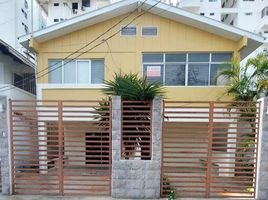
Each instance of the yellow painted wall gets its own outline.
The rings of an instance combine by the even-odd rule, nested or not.
[[[121,36],[118,34],[106,43],[106,42],[79,57],[80,59],[101,58],[105,58],[105,79],[111,79],[114,73],[121,69],[124,72],[135,72],[142,73],[142,53],[145,52],[233,52],[238,55],[239,43],[190,26],[147,13],[132,23],[137,25],[137,36]],[[38,71],[46,71],[48,64],[48,59],[62,59],[91,41],[125,16],[121,16],[69,34],[51,40],[38,45]],[[177,100],[216,100],[221,97],[226,88],[221,87],[167,87],[167,98]],[[42,99],[95,99],[101,97],[101,91],[94,89],[47,89],[42,91]],[[141,37],[141,26],[147,26],[154,25],[158,27],[159,35],[156,37]],[[84,52],[96,45],[103,39],[108,37],[120,29],[120,24],[118,27],[84,50]],[[39,83],[47,83],[49,77],[45,76],[39,79]],[[231,98],[226,96],[221,99],[226,100]],[[127,24],[126,19],[122,25]],[[78,54],[73,55],[75,58]]]

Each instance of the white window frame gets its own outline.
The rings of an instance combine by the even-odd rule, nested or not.
[[[146,26],[141,26],[141,32],[140,33],[141,37],[155,37],[159,36],[159,30],[158,26],[150,25],[144,25]],[[156,28],[156,33],[157,31],[156,35],[143,35],[143,28]]]
[[[158,65],[163,65],[163,78],[162,83],[163,81],[163,86],[168,87],[186,87],[184,86],[191,87],[224,87],[224,85],[211,85],[211,79],[210,81],[211,71],[211,66],[215,64],[223,64],[226,62],[218,62],[212,61],[212,54],[219,53],[229,53],[233,54],[233,52],[167,52],[163,53],[155,52],[143,52],[142,54],[142,58],[144,54],[162,54],[163,56],[163,58],[162,62],[143,62],[143,60],[141,60],[142,75],[145,76],[147,75],[145,74],[144,73],[144,65],[155,65],[160,64]],[[165,85],[165,68],[167,63],[185,64],[185,85]],[[189,64],[196,64],[207,64],[209,65],[208,78],[208,85],[189,85],[189,75],[188,77],[189,69]],[[208,62],[189,62],[189,54],[191,54],[192,53],[205,53],[209,54],[209,58]],[[186,54],[186,62],[165,62],[166,54]]]
[[[136,37],[138,34],[138,27],[135,25],[121,25],[120,28],[120,36],[127,37]],[[123,28],[127,28],[128,27],[135,27],[136,29],[136,34],[134,35],[122,35],[122,30]]]
[[[104,59],[100,58],[95,58],[97,59],[81,59],[75,60],[69,59],[69,60],[55,59],[50,59],[53,60],[61,60],[61,82],[59,83],[47,83],[50,84],[56,84],[69,85],[73,84],[78,85],[103,85],[99,83],[92,83],[92,73],[91,75],[92,67],[92,60],[103,60],[105,63]],[[89,71],[88,73],[89,79],[88,83],[78,83],[78,68],[77,63],[80,62],[86,62],[84,61],[88,62]],[[65,83],[65,75],[64,77],[65,67],[66,65],[63,63],[68,62],[69,64],[69,61],[72,62],[75,62],[75,82],[73,83]],[[104,69],[105,69],[105,64],[103,65]],[[48,66],[49,68],[49,65]]]

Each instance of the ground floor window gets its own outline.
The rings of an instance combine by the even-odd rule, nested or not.
[[[49,83],[55,83],[74,84],[72,83],[81,84],[99,84],[103,83],[104,75],[104,60],[102,59],[79,60],[58,60],[52,59],[54,60],[49,60],[48,64],[49,76]]]
[[[226,62],[230,61],[232,57],[232,53],[228,52],[223,53],[144,53],[142,58],[143,64],[143,74],[149,81],[161,83],[161,84],[171,86],[197,86],[218,85],[222,85],[226,83],[217,76],[219,71],[225,68],[230,67]]]

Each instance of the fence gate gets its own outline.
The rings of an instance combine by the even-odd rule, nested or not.
[[[63,195],[110,195],[111,175],[111,106],[110,102],[84,101],[10,101],[10,115],[12,166],[13,193],[18,194],[40,194]]]
[[[259,103],[239,102],[240,103],[226,102],[183,102],[165,101],[164,106],[162,167],[162,172],[161,195],[166,196],[173,191],[175,192],[177,197],[225,197],[250,198],[255,197],[257,152],[258,146],[259,118]]]

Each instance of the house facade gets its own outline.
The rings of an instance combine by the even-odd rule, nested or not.
[[[260,36],[186,11],[163,3],[152,1],[147,1],[139,7],[139,1],[122,1],[77,17],[37,32],[30,36],[20,38],[21,43],[28,48],[37,52],[38,58],[37,73],[41,74],[37,86],[37,99],[44,99],[99,99],[103,96],[101,91],[103,80],[112,79],[115,72],[134,72],[147,77],[152,81],[157,81],[163,84],[166,90],[168,99],[185,100],[226,100],[231,98],[223,95],[225,92],[224,81],[215,76],[225,62],[230,60],[232,56],[244,58],[262,44],[264,38]],[[154,8],[145,11],[155,4]],[[111,30],[105,31],[112,26]]]
[[[166,196],[173,190],[180,196],[190,196],[197,194],[201,197],[222,197],[228,195],[233,197],[242,193],[242,198],[255,196],[255,182],[257,145],[249,152],[253,161],[246,167],[249,171],[243,171],[244,167],[239,159],[246,159],[238,156],[241,143],[249,144],[247,138],[254,142],[258,139],[258,130],[259,120],[254,122],[261,111],[258,103],[252,117],[253,127],[240,116],[246,112],[241,105],[234,106],[222,101],[231,100],[229,96],[224,95],[226,91],[225,80],[221,77],[217,77],[217,73],[233,56],[243,59],[263,43],[263,37],[181,9],[153,0],[140,1],[134,0],[126,0],[99,9],[63,22],[21,38],[22,45],[37,53],[38,60],[37,75],[37,102],[25,102],[11,101],[13,117],[12,125],[14,129],[12,137],[14,146],[12,151],[17,162],[13,161],[13,192],[20,194],[27,193],[66,195],[73,194],[96,195],[110,195],[116,198],[157,198]],[[102,97],[103,80],[112,80],[114,73],[125,73],[134,72],[146,77],[150,81],[162,83],[165,87],[167,101],[156,98],[151,102],[126,102],[117,97],[113,97],[112,101],[100,101]],[[28,123],[26,129],[22,130],[18,121]],[[245,180],[240,175],[246,173],[249,178]],[[26,177],[28,172],[32,172],[30,180]],[[22,138],[25,144],[15,143]],[[32,180],[36,181],[36,185],[32,186]]]

